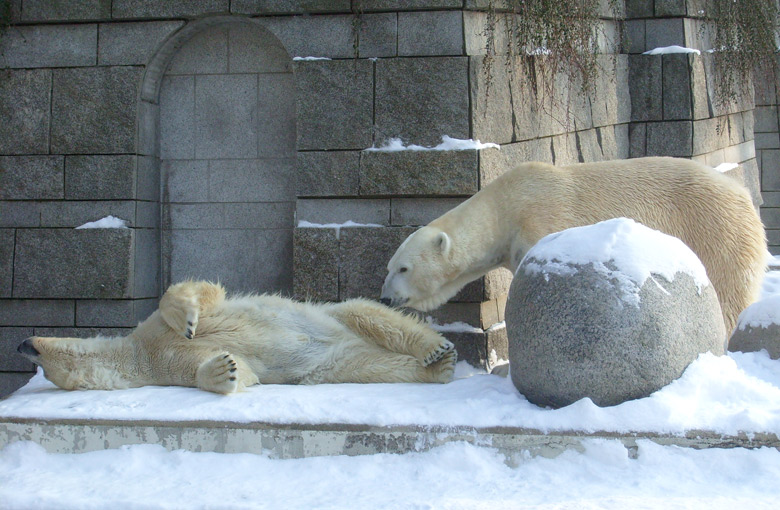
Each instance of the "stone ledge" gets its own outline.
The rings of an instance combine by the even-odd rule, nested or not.
[[[708,431],[695,430],[679,436],[653,433],[631,433],[563,431],[545,433],[539,430],[507,427],[476,428],[472,427],[416,426],[382,427],[366,425],[330,424],[273,424],[257,422],[244,423],[204,421],[183,422],[91,420],[43,420],[6,417],[0,423],[0,447],[15,441],[34,441],[51,453],[79,453],[116,448],[133,444],[158,444],[169,450],[181,449],[222,453],[266,453],[275,458],[286,459],[341,455],[368,455],[380,453],[398,454],[424,451],[452,442],[467,442],[474,445],[488,446],[509,457],[532,455],[553,458],[568,450],[583,451],[583,440],[596,439],[620,440],[631,453],[637,449],[637,440],[646,439],[658,444],[697,449],[716,448],[754,448],[767,447],[780,448],[780,438],[774,433],[756,433],[728,436]]]

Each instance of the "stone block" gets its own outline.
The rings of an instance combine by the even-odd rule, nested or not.
[[[476,150],[450,151],[362,151],[360,162],[360,195],[470,195],[478,191],[478,155]]]
[[[767,133],[774,133],[778,132],[778,110],[776,106],[759,106],[754,111],[754,118],[755,122],[754,127],[754,132]]]
[[[393,198],[391,201],[391,216],[390,223],[395,226],[420,226],[425,225],[452,209],[464,201],[466,198]]]
[[[269,31],[256,24],[246,24],[242,23],[228,26],[228,43],[230,51],[228,53],[228,70],[232,73],[289,73],[292,69],[292,63],[291,58],[279,40]]]
[[[705,59],[698,56],[690,56],[690,66],[691,96],[692,108],[694,119],[703,119],[712,117],[714,113],[712,109],[712,105],[710,101],[708,79],[711,79],[706,70],[705,63]]]
[[[359,30],[359,56],[362,58],[369,58],[390,57],[397,56],[398,52],[398,14],[392,13],[365,14],[361,15],[358,22]]]
[[[0,298],[9,298],[12,294],[13,270],[13,261],[15,238],[15,231],[12,229],[0,229]]]
[[[431,56],[436,55],[443,56],[464,54],[463,18],[462,11],[434,11],[402,12],[398,13],[398,55],[403,56]]]
[[[29,327],[0,327],[0,371],[23,372],[33,371],[35,368],[34,364],[23,357],[17,352],[17,348],[20,343],[27,338],[33,335],[33,328]]]
[[[687,120],[692,119],[693,109],[691,93],[691,70],[688,54],[671,54],[662,56],[663,96],[663,120]]]
[[[755,138],[754,142],[757,150],[768,149],[776,149],[780,148],[780,135],[777,133],[755,133]]]
[[[351,4],[350,0],[232,0],[230,5],[231,11],[235,13],[256,15],[263,14],[290,14],[309,13],[332,12],[351,12]]]
[[[99,20],[111,19],[111,0],[84,0],[76,2],[63,2],[47,0],[24,0],[24,5],[22,20],[27,21],[76,21]]]
[[[761,153],[761,159],[760,163],[761,171],[761,175],[762,191],[780,191],[780,150],[763,150]]]
[[[34,336],[51,337],[64,337],[89,338],[97,336],[114,337],[125,336],[132,332],[133,328],[94,328],[58,327],[36,327],[34,330]]]
[[[685,16],[687,13],[687,0],[655,0],[654,5],[654,13],[656,17],[675,16]]]
[[[160,175],[163,200],[171,202],[209,202],[209,162],[204,160],[164,160],[161,162]]]
[[[623,35],[623,46],[626,52],[630,54],[639,54],[646,51],[645,42],[645,30],[646,22],[643,20],[629,20],[625,21]]]
[[[657,18],[646,20],[646,47],[648,51],[659,47],[665,47],[673,45],[685,46],[685,36],[683,19],[679,18]]]
[[[506,296],[509,290],[514,273],[506,268],[497,268],[487,273],[484,278],[484,294],[483,299],[488,300],[506,300]],[[503,308],[499,311],[503,316]]]
[[[362,149],[372,145],[373,107],[373,62],[365,60],[350,60],[348,61],[308,61],[296,62],[297,110],[297,141],[299,150]]]
[[[15,372],[9,373],[8,372],[0,374],[0,399],[4,398],[23,386],[28,383],[34,374],[34,372]]]
[[[0,80],[0,118],[4,119],[0,127],[0,154],[47,154],[49,150],[49,138],[51,119],[51,94],[52,78],[50,70],[6,70]]]
[[[195,124],[195,76],[165,76],[162,81],[160,93],[159,120],[160,135],[159,148],[161,159],[195,159],[195,132],[192,128]]]
[[[165,72],[170,75],[215,74],[228,72],[229,55],[228,46],[228,37],[229,29],[225,26],[216,26],[202,31],[192,36],[175,54]]]
[[[97,24],[78,24],[76,25],[50,25],[18,26],[11,30],[4,30],[0,36],[0,53],[4,59],[4,66],[11,68],[59,67],[95,66],[97,59]]]
[[[9,227],[15,228],[26,227],[36,227],[40,226],[40,203],[28,201],[0,201],[0,228]]]
[[[162,225],[164,229],[288,229],[293,227],[294,207],[292,202],[262,202],[260,203],[198,203],[184,204],[172,203],[163,205],[163,218]]]
[[[693,149],[693,123],[689,121],[674,121],[670,122],[660,122],[648,123],[646,127],[647,131],[647,156],[660,156],[689,157],[694,154]]]
[[[132,282],[133,233],[131,229],[85,229],[81,230],[47,229],[18,229],[14,265],[14,296],[22,298],[120,298],[130,297]]]
[[[160,109],[159,104],[152,103],[144,100],[141,100],[138,106],[138,117],[137,144],[136,153],[140,156],[151,156],[158,158],[160,153],[159,148],[160,136],[159,129]]]
[[[472,366],[480,368],[484,368],[488,366],[489,362],[489,353],[487,349],[486,333],[475,327],[474,331],[441,331],[440,333],[454,344],[458,353],[458,361],[466,361]]]
[[[386,273],[387,262],[404,239],[413,232],[414,228],[398,227],[386,227],[382,228],[343,228],[340,232],[339,255],[340,266],[339,275],[339,299],[343,300],[355,297],[363,297],[371,299],[378,299]]]
[[[29,326],[72,326],[74,322],[75,303],[71,300],[20,299],[5,299],[0,302],[0,325],[20,327]]]
[[[76,300],[76,327],[118,328],[127,327],[135,327],[140,322],[144,320],[157,308],[158,299],[147,299],[145,300]]]
[[[645,0],[625,0],[626,17],[629,19],[636,18],[641,18],[652,17],[654,14],[654,9],[653,2],[649,2]]]
[[[0,156],[0,199],[7,200],[25,200],[58,199],[63,198],[63,174],[64,158],[60,156]]]
[[[135,219],[133,223],[133,227],[140,229],[148,229],[146,228],[156,229],[160,229],[160,203],[157,201],[135,201],[136,206]]]
[[[360,151],[330,151],[304,152],[297,152],[296,192],[296,196],[300,197],[315,196],[356,196],[359,191],[359,173]]]
[[[390,199],[298,199],[296,206],[296,222],[304,221],[315,224],[342,224],[348,221],[363,224],[388,225],[390,217]]]
[[[247,158],[258,157],[258,80],[256,75],[242,74],[240,75],[200,75],[195,78],[195,159],[220,158]]]
[[[663,120],[663,95],[662,56],[640,55],[629,55],[629,86],[631,101],[631,122]]]
[[[168,0],[163,2],[156,0],[112,0],[112,17],[116,19],[131,18],[152,18],[189,17],[199,16],[212,13],[225,13],[229,11],[230,0]]]
[[[136,156],[136,182],[135,186],[137,199],[151,201],[159,201],[160,197],[161,184],[160,175],[160,164],[158,159],[150,156]]]
[[[40,225],[43,227],[74,228],[89,222],[111,215],[127,221],[128,226],[135,226],[135,202],[131,201],[47,201],[39,204],[40,218]]]
[[[780,229],[780,208],[762,208],[760,212],[762,221],[767,229]]]
[[[135,157],[127,155],[118,155],[114,156],[68,156],[65,160],[65,198],[73,200],[105,200],[130,199],[135,198]]]
[[[418,145],[433,146],[439,144],[443,135],[461,139],[469,139],[469,84],[468,58],[464,57],[428,57],[418,58],[380,60],[376,63],[375,136],[378,145],[391,138],[398,138]]]
[[[147,65],[156,50],[167,37],[184,25],[183,20],[170,21],[135,22],[123,23],[107,23],[99,25],[98,40],[98,52],[97,59],[98,65]]]
[[[753,141],[749,141],[727,147],[724,150],[724,161],[741,163],[755,158],[755,149]]]
[[[526,141],[504,145],[500,151],[487,150],[481,152],[479,159],[479,179],[480,187],[483,188],[506,171],[522,163],[529,161],[539,161],[553,163],[552,152],[552,144],[549,138]]]
[[[593,84],[594,88],[589,98],[590,104],[592,123],[594,127],[610,126],[621,123],[628,123],[631,119],[631,102],[626,100],[625,95],[629,88],[628,56],[618,56],[614,58],[608,56],[599,58],[599,64],[603,70],[596,78]]]
[[[295,87],[295,78],[292,73],[270,73],[258,75],[258,88],[257,117],[259,121],[256,128],[258,137],[258,156],[263,158],[282,157],[290,157],[296,154],[296,99],[291,92]]]
[[[413,312],[420,316],[425,317],[425,321],[431,321],[444,329],[456,323],[465,324],[473,328],[479,328],[481,320],[481,304],[477,302],[453,302],[451,301],[433,310],[425,312]]]
[[[355,19],[352,15],[321,15],[319,16],[283,16],[258,18],[258,22],[276,36],[285,48],[290,57],[320,57],[348,59],[356,56],[355,35],[353,28],[353,23]]]
[[[721,117],[721,118],[706,119],[693,122],[693,136],[692,155],[699,155],[715,151],[729,145],[728,127],[727,120]]]
[[[314,228],[296,228],[294,232],[293,251],[293,296],[297,299],[307,299],[327,301],[339,301],[339,257],[338,238],[334,229]]]
[[[160,288],[161,276],[161,252],[160,231],[156,229],[137,229],[135,233],[133,286],[133,298],[149,298],[156,299],[160,296],[163,289]]]
[[[135,147],[136,127],[136,101],[142,68],[123,67],[102,67],[62,69],[54,69],[52,97],[52,152],[68,154],[119,153],[132,153]]]
[[[532,137],[535,133],[527,131],[538,131],[537,123],[530,121],[529,117],[536,114],[535,96],[528,96],[531,91],[531,87],[522,87],[522,82],[528,82],[528,77],[523,73],[511,73],[512,67],[504,64],[504,58],[488,60],[483,56],[470,57],[471,104],[473,109],[472,122],[473,126],[472,131],[473,137],[482,141],[501,144],[513,142],[518,136],[522,138]],[[514,107],[516,100],[522,104],[522,108]]]
[[[274,201],[289,201],[293,199],[295,191],[294,167],[295,159],[258,159],[256,160],[212,160],[209,164],[209,177],[208,196],[211,201],[220,202],[251,202]]]

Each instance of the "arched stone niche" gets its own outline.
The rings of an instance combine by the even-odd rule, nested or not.
[[[160,289],[187,278],[218,280],[231,291],[278,291],[289,293],[292,287],[292,242],[295,202],[294,170],[296,153],[295,90],[291,58],[276,37],[248,17],[218,16],[190,22],[170,37],[148,65],[141,89],[139,129],[139,175],[154,175],[158,180],[153,188],[160,206],[160,225],[156,245],[147,250],[136,250],[136,270],[156,265],[158,256]]]

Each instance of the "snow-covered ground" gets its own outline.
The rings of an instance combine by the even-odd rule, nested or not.
[[[773,448],[692,450],[640,441],[635,459],[617,440],[586,440],[584,452],[568,451],[556,458],[507,458],[492,449],[457,442],[419,453],[279,460],[264,455],[169,452],[156,445],[139,445],[82,454],[49,454],[32,442],[15,442],[0,450],[0,508],[111,508],[115,509],[226,508],[496,509],[506,508],[585,509],[695,509],[776,508],[780,497],[780,452]],[[241,394],[225,397],[189,388],[141,388],[119,391],[66,392],[53,386],[38,373],[28,385],[0,404],[0,416],[52,418],[161,419],[180,420],[203,419],[312,423],[362,423],[378,425],[522,426],[543,430],[626,431],[680,434],[695,428],[727,434],[765,432],[780,434],[780,363],[762,352],[722,356],[702,355],[681,378],[649,397],[602,409],[586,399],[559,410],[538,408],[526,401],[506,378],[483,374],[460,362],[454,382],[446,385],[386,385],[256,386]],[[763,298],[780,292],[780,272],[776,266],[765,280]]]

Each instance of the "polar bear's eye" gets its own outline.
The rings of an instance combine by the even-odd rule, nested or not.
[[[399,273],[403,273],[407,271],[409,269],[406,267],[402,267],[400,268],[399,269]]]

